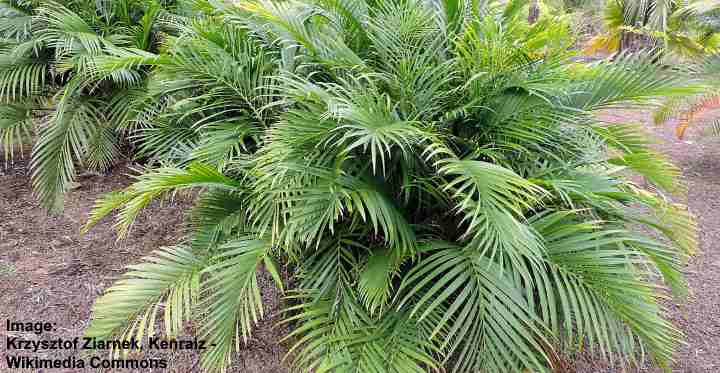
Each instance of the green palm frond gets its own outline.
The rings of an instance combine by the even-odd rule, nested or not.
[[[203,289],[205,296],[204,306],[209,310],[204,319],[205,323],[201,334],[215,344],[203,355],[202,365],[208,371],[222,371],[231,357],[231,353],[240,342],[240,337],[247,344],[253,325],[264,317],[262,298],[257,279],[257,270],[262,264],[279,281],[279,274],[271,254],[272,246],[268,241],[257,239],[253,236],[246,236],[227,243],[218,248],[218,254],[211,259],[211,265],[204,269],[203,273],[208,274],[209,278],[205,283]]]
[[[135,45],[138,49],[145,50],[150,50],[154,44],[153,37],[153,27],[155,26],[155,22],[161,11],[161,5],[156,1],[150,1],[144,12],[143,16],[140,20],[138,25],[134,27]]]
[[[302,322],[302,326],[294,330],[290,335],[297,338],[298,342],[295,346],[298,350],[295,364],[304,372],[371,372],[375,373],[392,372],[425,372],[429,369],[438,369],[437,348],[429,340],[431,328],[428,322],[419,323],[405,312],[388,311],[381,320],[374,320],[364,313],[357,304],[344,304],[339,310],[328,300],[311,301],[305,295],[299,295],[293,298],[306,302],[289,310],[298,313],[287,320]]]
[[[438,242],[433,245],[437,251],[419,263],[404,279],[402,305],[418,297],[411,315],[419,315],[419,320],[425,319],[441,306],[447,304],[441,318],[434,322],[432,335],[442,335],[442,347],[455,357],[454,370],[462,372],[482,370],[493,371],[520,371],[525,368],[542,370],[547,360],[543,347],[546,343],[542,326],[532,313],[527,310],[528,304],[509,278],[505,277],[500,266],[476,251],[465,249],[446,243]]]
[[[293,120],[299,121],[297,128],[304,131],[316,130],[317,144],[350,152],[370,153],[373,172],[384,173],[389,159],[385,158],[387,154],[393,154],[397,151],[401,157],[407,157],[413,147],[429,140],[421,122],[401,117],[397,107],[391,104],[391,96],[377,92],[377,87],[369,86],[359,79],[342,86],[337,84],[320,86],[301,80],[288,80],[287,85],[292,88],[285,94],[291,98],[303,98],[303,111],[292,111],[299,117],[288,117],[288,121]],[[306,126],[308,116],[318,118],[322,127],[317,125],[313,127]],[[310,138],[308,133],[305,138]]]
[[[608,146],[624,153],[640,153],[647,152],[650,146],[658,143],[641,125],[635,124],[621,124],[610,123],[603,125],[597,125],[592,127],[593,132],[602,138]]]
[[[199,134],[186,122],[174,114],[161,114],[153,119],[153,125],[148,127],[140,128],[136,130],[130,139],[139,146],[135,155],[137,158],[148,158],[156,162],[182,165],[191,160],[192,153],[192,149],[196,148],[199,140]]]
[[[575,339],[575,345],[582,346],[586,337],[592,346],[599,345],[602,353],[612,356],[616,354],[625,359],[634,359],[634,346],[638,337],[661,365],[672,360],[672,347],[681,335],[671,324],[662,319],[659,298],[654,285],[643,282],[643,276],[652,275],[642,271],[643,265],[670,254],[665,267],[668,274],[680,275],[680,263],[660,244],[648,239],[635,238],[622,229],[602,230],[593,222],[572,224],[573,212],[559,212],[540,217],[533,222],[533,226],[546,238],[545,243],[550,271],[543,286],[548,288],[537,290],[541,298],[540,306],[548,308],[541,313],[552,319],[548,322],[557,331],[564,330],[568,341]],[[561,329],[558,323],[564,323]]]
[[[89,54],[100,54],[103,48],[112,45],[110,41],[97,34],[87,22],[79,15],[61,4],[53,2],[48,2],[38,9],[36,18],[39,27],[45,26],[45,30],[40,34],[39,38],[46,42],[50,46],[55,49],[56,56],[60,58],[66,58],[74,54],[88,53]]]
[[[359,277],[358,284],[359,298],[371,316],[383,312],[388,305],[392,297],[393,283],[399,272],[399,268],[403,261],[398,255],[390,250],[384,249],[374,249],[371,253]]]
[[[251,152],[257,143],[262,142],[260,138],[261,134],[260,128],[251,121],[245,118],[239,118],[235,121],[226,121],[210,123],[203,126],[202,133],[197,145],[190,156],[194,160],[204,163],[217,165],[221,170],[229,162],[243,154]]]
[[[421,120],[436,117],[443,114],[450,100],[455,99],[452,83],[457,78],[453,60],[445,55],[447,46],[439,29],[429,26],[433,23],[432,10],[423,6],[407,7],[386,2],[368,23],[368,36],[374,46],[371,52],[372,68],[388,77],[389,90],[397,101],[397,110],[404,118]],[[423,53],[411,52],[413,48],[419,48]]]
[[[30,36],[32,28],[32,1],[20,0],[5,0],[0,2],[0,20],[3,20],[0,24],[0,37],[9,39],[20,40],[25,40]]]
[[[106,171],[115,163],[120,153],[118,136],[112,129],[99,126],[93,129],[94,132],[90,134],[88,141],[86,153],[84,159],[88,168],[92,170]]]
[[[253,224],[263,231],[270,228],[279,236],[280,241],[289,246],[294,242],[314,243],[319,244],[319,239],[325,231],[334,232],[334,224],[349,214],[354,221],[369,225],[378,236],[390,246],[402,252],[412,252],[416,239],[415,232],[404,216],[400,207],[391,197],[384,193],[370,175],[351,177],[334,172],[330,169],[314,167],[300,163],[286,162],[274,165],[271,169],[263,170],[267,176],[258,179],[253,185],[253,189],[262,192],[253,197],[254,201],[251,208],[254,213]],[[291,223],[284,227],[284,221],[277,220],[281,217]],[[304,179],[297,180],[296,175]]]
[[[143,336],[152,337],[156,332],[156,321],[159,315],[163,321],[165,336],[176,336],[183,330],[185,321],[189,320],[196,311],[199,301],[201,272],[207,265],[207,261],[186,247],[177,246],[160,249],[143,259],[142,263],[129,266],[129,270],[100,297],[93,306],[93,317],[84,335],[90,337],[107,338],[118,334],[124,339],[142,340]]]
[[[41,92],[45,85],[49,70],[49,65],[40,59],[27,57],[16,58],[12,55],[4,55],[0,54],[0,102],[5,103],[27,98],[37,94]]]
[[[112,35],[106,38],[99,34],[77,13],[59,3],[47,0],[36,12],[37,27],[43,29],[37,36],[55,50],[56,56],[62,65],[71,63],[67,59],[77,54],[85,54],[96,55],[101,53],[104,48],[111,47],[116,43],[126,44],[125,35]]]
[[[687,207],[679,204],[669,202],[660,196],[651,194],[644,191],[635,191],[633,197],[637,200],[653,210],[654,216],[650,217],[646,216],[640,217],[636,214],[630,217],[632,220],[646,225],[656,230],[668,238],[681,250],[680,253],[687,256],[694,255],[698,252],[699,245],[698,240],[698,225],[694,215],[689,211]]]
[[[141,70],[142,67],[155,65],[163,63],[164,57],[139,49],[113,47],[98,55],[85,55],[76,59],[74,67],[77,69],[77,73],[85,76],[85,85],[92,87],[104,81],[111,81],[119,87],[135,87],[141,85],[144,81],[145,75]]]
[[[657,105],[656,98],[661,97],[692,94],[698,91],[700,87],[688,87],[688,82],[693,77],[686,72],[680,71],[667,71],[660,64],[653,62],[654,56],[650,54],[625,54],[611,63],[603,62],[581,74],[583,81],[577,85],[570,106],[587,110],[596,110],[606,108],[613,108],[642,105]]]
[[[192,212],[190,226],[193,233],[191,240],[193,247],[202,248],[211,248],[231,235],[234,231],[247,231],[250,227],[247,221],[247,206],[249,203],[247,196],[242,193],[223,190],[213,190],[202,195]]]
[[[43,207],[55,212],[62,210],[64,195],[69,189],[75,175],[75,163],[83,160],[94,130],[101,127],[105,123],[104,114],[100,111],[101,103],[92,99],[79,97],[69,99],[59,105],[57,110],[41,128],[39,132],[39,140],[34,146],[31,163],[33,187]]]
[[[11,161],[17,150],[22,157],[24,147],[32,137],[34,130],[34,126],[32,112],[32,105],[25,103],[15,103],[13,104],[0,104],[0,147],[2,147],[5,162]]]
[[[327,9],[326,16],[332,18],[342,31],[343,39],[347,41],[347,45],[354,51],[359,54],[363,53],[362,49],[368,44],[368,36],[366,28],[369,8],[365,2],[342,0],[319,0],[314,3],[323,9]]]
[[[360,245],[349,236],[338,240],[330,240],[324,243],[316,254],[302,261],[301,282],[299,288],[286,299],[294,305],[285,310],[288,314],[285,322],[299,325],[286,337],[296,339],[288,355],[295,353],[294,364],[302,371],[379,372],[417,372],[439,367],[440,350],[431,341],[432,321],[438,320],[440,312],[435,312],[423,321],[410,315],[408,307],[395,311],[389,308],[381,313],[369,313],[358,300],[359,295],[352,285],[356,280],[368,284],[363,275],[352,271],[359,263],[360,257],[353,253],[353,247]]]
[[[681,174],[680,170],[670,162],[666,160],[664,156],[659,153],[649,151],[641,153],[627,154],[607,160],[610,164],[627,167],[636,172],[644,176],[648,180],[664,189],[672,191],[682,187],[676,181]]]
[[[597,134],[612,148],[622,152],[624,154],[607,160],[610,164],[627,167],[633,171],[642,175],[649,181],[668,191],[677,191],[683,188],[678,181],[681,175],[680,169],[672,164],[661,154],[651,149],[650,145],[655,142],[649,134],[637,125],[625,125],[609,124],[603,127],[597,126],[593,127],[593,131]]]
[[[88,222],[82,231],[86,231],[110,213],[116,209],[121,208],[117,216],[116,224],[121,237],[127,234],[141,210],[157,198],[176,191],[195,188],[210,188],[233,191],[241,188],[242,184],[224,175],[212,167],[198,163],[192,163],[185,169],[178,169],[170,167],[162,167],[136,177],[136,182],[120,193],[110,193],[101,198],[96,204]]]
[[[522,221],[524,215],[527,211],[538,207],[541,196],[545,193],[543,189],[506,168],[485,162],[468,160],[454,160],[440,166],[439,172],[450,179],[444,189],[452,194],[453,198],[457,200],[456,210],[463,215],[462,222],[467,228],[461,239],[469,239],[477,250],[490,257],[509,258],[516,264],[524,262],[519,256],[536,257],[541,249],[533,232],[528,229]]]
[[[148,67],[154,63],[152,54],[132,47],[132,28],[140,21],[143,32],[140,47],[154,50],[158,29],[156,23],[161,7],[159,2],[149,7],[132,1],[86,3],[82,2],[27,1],[3,1],[0,5],[0,20],[3,44],[0,48],[0,101],[4,105],[15,105],[21,102],[33,102],[36,107],[49,110],[45,122],[40,127],[31,162],[34,190],[43,206],[54,212],[61,211],[63,196],[72,182],[77,167],[88,167],[92,169],[107,169],[118,159],[119,149],[126,133],[117,130],[128,127],[130,106],[122,94],[143,85]],[[9,138],[8,132],[4,130],[6,145]],[[25,123],[18,120],[17,129]]]

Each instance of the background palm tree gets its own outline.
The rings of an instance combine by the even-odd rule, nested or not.
[[[608,32],[595,36],[589,43],[590,53],[599,49],[622,52],[628,50],[651,49],[660,46],[667,52],[675,56],[695,58],[707,53],[717,53],[720,46],[720,30],[717,23],[717,13],[720,9],[720,3],[714,0],[696,0],[685,2],[670,0],[636,1],[608,0],[605,9],[605,24]]]

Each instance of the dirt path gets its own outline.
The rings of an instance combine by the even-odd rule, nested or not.
[[[177,243],[182,235],[182,219],[188,202],[175,202],[154,209],[137,223],[130,239],[117,243],[110,222],[100,224],[85,237],[78,234],[97,196],[105,192],[121,188],[130,182],[120,171],[109,177],[95,177],[81,180],[81,187],[69,194],[66,211],[59,217],[48,217],[31,195],[26,164],[20,161],[12,169],[0,171],[0,320],[44,320],[57,323],[56,336],[80,336],[87,325],[90,308],[95,298],[123,272],[123,267],[160,246]],[[704,142],[698,140],[696,131],[689,134],[690,143],[674,139],[671,126],[649,129],[666,142],[658,147],[666,153],[684,170],[689,186],[688,202],[691,209],[699,218],[701,253],[691,261],[687,271],[692,294],[685,304],[671,306],[671,320],[686,334],[688,343],[679,349],[674,373],[720,373],[720,141]],[[248,346],[242,348],[232,371],[248,373],[287,373],[280,362],[285,350],[278,340],[283,333],[270,327],[277,322],[278,294],[266,294],[270,317],[259,328]],[[197,372],[198,355],[177,352],[166,356],[170,365],[168,372]],[[648,113],[633,113],[611,116],[607,120],[645,122]],[[588,369],[587,363],[580,362],[577,369],[586,372],[618,372],[597,367]],[[0,363],[4,367],[5,344],[0,342]],[[0,327],[0,339],[5,340],[4,327]]]
[[[691,131],[682,142],[674,136],[672,125],[660,128],[655,128],[653,132],[665,142],[658,147],[682,169],[688,184],[688,194],[686,203],[698,219],[700,250],[699,254],[691,260],[687,270],[687,277],[691,293],[686,303],[680,305],[674,304],[670,309],[672,322],[686,334],[687,344],[679,349],[676,359],[677,363],[674,372],[691,373],[720,373],[720,139],[709,140],[698,127]],[[714,117],[720,117],[720,111],[710,114]]]
[[[720,373],[720,139],[708,139],[699,127],[690,129],[683,140],[677,139],[674,133],[675,122],[659,127],[648,125],[648,132],[660,141],[656,148],[668,156],[683,172],[688,188],[687,196],[676,197],[677,201],[688,205],[691,211],[698,218],[700,253],[691,259],[686,271],[690,294],[687,300],[676,303],[671,301],[667,302],[670,320],[685,334],[687,343],[678,348],[672,372],[677,373]],[[602,117],[605,121],[617,123],[650,123],[651,113],[642,111],[610,113]],[[620,373],[619,369],[612,369],[601,365],[594,361],[578,361],[577,372],[588,373]],[[646,366],[638,370],[642,372],[660,373],[659,369]],[[720,110],[707,115],[715,118],[720,118]]]

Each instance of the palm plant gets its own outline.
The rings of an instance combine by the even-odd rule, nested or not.
[[[103,1],[77,0],[60,3],[52,1],[4,0],[0,2],[0,108],[0,135],[7,160],[11,158],[15,148],[27,142],[35,131],[34,120],[41,120],[31,162],[33,185],[42,205],[52,211],[60,211],[63,205],[63,196],[72,183],[77,165],[100,171],[108,169],[118,157],[122,139],[126,134],[123,102],[144,82],[146,71],[123,65],[106,75],[91,75],[93,64],[107,56],[134,54],[159,51],[165,33],[176,17],[167,11],[177,7],[165,1]]]
[[[147,72],[146,89],[121,105],[151,161],[130,187],[99,199],[87,229],[117,209],[117,227],[126,236],[140,211],[152,201],[182,190],[199,190],[186,242],[156,251],[128,272],[95,303],[88,337],[140,338],[157,333],[155,321],[162,317],[166,336],[178,335],[186,320],[199,320],[201,336],[214,344],[203,356],[203,369],[221,372],[264,314],[257,271],[266,270],[287,297],[286,322],[292,325],[293,363],[302,372],[423,372],[448,366],[455,372],[549,372],[561,353],[591,349],[613,361],[632,361],[645,351],[661,366],[668,367],[681,333],[662,317],[662,286],[681,296],[684,292],[682,265],[696,247],[695,224],[686,209],[628,181],[627,173],[641,173],[660,190],[679,190],[678,170],[650,149],[647,137],[637,126],[603,124],[594,115],[597,110],[654,104],[660,96],[686,94],[687,76],[652,63],[654,56],[623,56],[616,61],[587,65],[570,64],[569,41],[542,22],[528,26],[522,2],[312,0],[279,2],[259,0],[235,7],[197,2],[204,14],[184,24],[162,53],[115,54],[88,65],[92,74],[101,76],[122,66]],[[644,225],[647,234],[632,229]]]
[[[643,1],[608,0],[605,10],[605,25],[608,31],[593,38],[588,47],[589,52],[605,49],[613,52],[631,48],[649,48],[660,47],[673,56],[696,58],[709,53],[717,53],[720,48],[720,31],[717,20],[720,4],[715,0],[696,0],[685,2],[661,0]],[[646,44],[641,47],[635,44]]]

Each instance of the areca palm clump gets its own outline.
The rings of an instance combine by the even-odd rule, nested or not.
[[[165,32],[172,30],[175,17],[171,12],[183,10],[170,1],[140,1],[134,0],[112,1],[77,0],[63,2],[28,0],[2,0],[0,4],[0,136],[6,160],[11,159],[14,152],[36,136],[31,162],[33,186],[43,206],[53,211],[62,210],[64,193],[70,188],[78,165],[97,171],[107,170],[119,156],[123,139],[132,134],[124,103],[131,99],[147,76],[144,70],[116,68],[110,75],[91,75],[87,67],[109,56],[159,52]],[[33,124],[37,119],[42,122],[38,131]]]
[[[201,336],[214,343],[202,358],[207,371],[224,370],[237,346],[250,337],[254,324],[264,316],[257,271],[266,270],[286,296],[286,322],[292,326],[293,362],[298,371],[377,372],[423,372],[447,366],[455,372],[544,372],[555,368],[562,353],[591,349],[611,361],[627,362],[648,354],[658,365],[667,367],[681,335],[662,315],[661,297],[684,294],[683,263],[695,249],[695,224],[685,208],[665,200],[663,192],[681,189],[678,170],[651,149],[647,136],[637,126],[603,124],[594,114],[603,109],[654,104],[659,97],[688,93],[686,75],[654,64],[654,56],[623,56],[615,61],[586,65],[571,64],[566,26],[549,21],[527,25],[523,2],[320,0],[316,1],[250,2],[235,6],[196,2],[196,14],[179,23],[176,36],[168,36],[163,53],[116,53],[87,63],[90,76],[111,76],[115,71],[148,72],[144,91],[125,103],[129,123],[138,126],[140,149],[157,162],[149,163],[130,187],[99,200],[87,228],[115,210],[119,232],[127,234],[140,211],[154,200],[188,188],[199,192],[185,243],[157,250],[131,269],[95,303],[88,336],[138,338],[156,333],[155,321],[164,318],[164,334],[177,336],[186,320],[198,320]],[[631,172],[642,175],[656,187],[646,191],[626,178]]]

